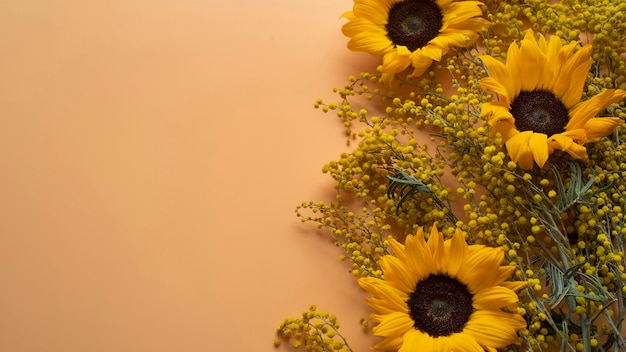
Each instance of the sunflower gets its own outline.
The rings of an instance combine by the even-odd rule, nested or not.
[[[482,104],[482,114],[487,117],[492,136],[499,132],[511,158],[523,169],[533,169],[533,160],[542,168],[553,150],[562,150],[577,159],[587,159],[587,152],[583,144],[598,141],[609,134],[624,121],[619,118],[594,118],[598,113],[609,105],[626,98],[626,91],[613,89],[605,90],[585,101],[581,101],[587,75],[592,63],[591,53],[592,45],[586,45],[574,53],[577,43],[563,45],[558,37],[553,36],[547,41],[542,35],[536,41],[533,31],[529,29],[520,45],[512,44],[508,49],[506,65],[490,56],[484,55],[480,56],[490,76],[480,80],[481,88],[497,93],[498,101]]]
[[[514,309],[519,298],[514,291],[524,287],[527,282],[504,282],[515,271],[515,266],[499,266],[504,258],[502,249],[475,245],[468,246],[458,228],[452,239],[445,241],[434,225],[427,243],[422,227],[415,236],[408,236],[404,244],[391,239],[389,243],[395,255],[386,255],[379,260],[385,279],[369,277],[359,279],[360,286],[373,295],[367,299],[368,304],[379,312],[369,319],[378,324],[373,329],[374,335],[386,338],[373,347],[378,350],[421,351],[484,351],[519,343],[516,331],[526,327],[526,322],[519,314],[503,312],[502,307]]]
[[[490,23],[482,18],[481,1],[425,0],[354,0],[353,10],[341,15],[350,20],[342,28],[342,33],[351,38],[348,44],[349,50],[366,52],[382,56],[382,81],[390,83],[396,73],[403,71],[410,65],[414,67],[413,75],[420,76],[435,61],[439,61],[451,46],[464,47],[478,38],[478,32]]]

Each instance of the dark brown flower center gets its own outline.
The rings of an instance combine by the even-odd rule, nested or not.
[[[515,120],[515,127],[520,131],[532,131],[538,133],[543,133],[549,136],[564,132],[565,127],[569,120],[568,110],[558,97],[551,92],[546,90],[535,90],[531,91],[523,91],[512,100],[510,111]]]
[[[445,336],[462,331],[468,321],[473,311],[472,300],[473,296],[469,291],[466,285],[456,279],[444,274],[431,275],[427,278],[417,283],[415,290],[411,293],[407,302],[409,313],[414,322],[414,327],[419,330],[428,334],[433,337]]]
[[[388,17],[388,22],[386,26],[387,34],[390,39],[396,46],[401,45],[406,46],[411,52],[427,45],[427,43],[438,35],[443,23],[443,17],[442,12],[438,5],[432,0],[405,0],[392,5]]]

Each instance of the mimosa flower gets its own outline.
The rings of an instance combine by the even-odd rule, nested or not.
[[[373,329],[374,335],[384,337],[383,341],[373,347],[378,350],[421,351],[473,351],[480,352],[519,343],[516,331],[525,328],[526,322],[520,315],[503,311],[503,307],[515,308],[518,297],[514,291],[524,287],[526,282],[505,282],[515,269],[515,266],[500,266],[504,258],[503,249],[474,245],[468,246],[459,229],[451,240],[444,241],[443,236],[434,226],[427,243],[422,227],[415,236],[408,236],[404,244],[390,239],[390,244],[395,255],[387,255],[379,260],[385,279],[369,277],[360,279],[358,284],[374,296],[367,299],[369,305],[379,312],[370,318],[377,324]]]
[[[484,55],[480,56],[490,76],[480,81],[481,87],[496,93],[499,100],[482,105],[482,114],[488,118],[492,136],[499,132],[511,158],[523,169],[532,169],[533,161],[542,168],[554,150],[562,150],[577,159],[587,159],[587,151],[584,144],[598,141],[609,134],[624,121],[619,118],[594,118],[598,113],[609,105],[626,98],[626,91],[617,89],[605,90],[588,100],[581,101],[587,75],[592,63],[591,53],[592,49],[591,45],[585,45],[574,54],[576,43],[563,45],[558,37],[553,36],[547,41],[542,35],[536,41],[533,31],[529,29],[520,45],[512,44],[508,49],[506,65],[490,56]]]
[[[353,10],[346,12],[342,16],[351,20],[342,27],[343,34],[351,38],[348,44],[349,50],[366,52],[382,56],[382,81],[390,83],[396,73],[401,72],[411,65],[414,67],[413,75],[422,75],[434,61],[439,61],[452,46],[463,47],[476,40],[479,32],[490,23],[482,18],[481,1],[425,0],[355,0]]]

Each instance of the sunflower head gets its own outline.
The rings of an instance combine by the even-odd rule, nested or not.
[[[514,309],[518,300],[515,290],[523,288],[527,283],[505,281],[516,268],[512,266],[500,266],[504,258],[502,249],[475,245],[468,246],[461,231],[457,229],[452,239],[446,241],[434,225],[427,242],[422,228],[413,236],[408,236],[404,244],[390,239],[390,245],[395,255],[383,256],[380,261],[384,279],[368,277],[359,280],[359,284],[373,295],[366,300],[378,313],[372,315],[371,320],[377,324],[373,330],[374,334],[386,338],[373,347],[380,350],[421,351],[482,351],[519,343],[517,331],[526,327],[525,320],[517,314],[505,312],[502,308]]]
[[[476,40],[478,32],[490,23],[482,18],[481,1],[427,0],[355,0],[353,10],[342,15],[350,21],[342,27],[343,34],[351,38],[347,47],[354,51],[363,51],[382,56],[382,81],[390,83],[395,75],[413,65],[413,75],[418,76],[424,73],[433,61],[439,61],[451,46],[463,47]]]
[[[532,169],[535,162],[541,168],[546,162],[550,154],[555,150],[561,150],[578,159],[587,159],[585,143],[594,142],[611,133],[623,121],[618,118],[595,118],[597,114],[611,104],[618,102],[626,97],[626,90],[606,90],[588,100],[581,101],[587,75],[592,62],[591,53],[591,45],[586,45],[575,52],[578,43],[563,45],[559,37],[553,36],[547,40],[541,35],[537,41],[533,32],[529,29],[520,44],[512,44],[508,50],[506,64],[486,55],[480,56],[490,76],[480,80],[482,88],[496,93],[498,100],[482,105],[482,114],[487,117],[493,135],[500,133],[510,156],[522,169]]]

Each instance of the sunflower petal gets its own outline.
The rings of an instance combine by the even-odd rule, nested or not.
[[[583,128],[579,128],[577,129],[573,129],[567,130],[559,134],[564,136],[569,137],[576,143],[581,144],[581,145],[587,142],[587,131]]]
[[[448,8],[448,6],[455,0],[436,0],[436,3],[438,7],[443,11],[441,12],[447,12]]]
[[[576,159],[587,159],[588,157],[586,147],[574,141],[572,143],[568,143],[566,148],[560,149],[562,150],[568,153],[568,154]],[[557,135],[553,136],[556,142],[549,141],[550,144],[556,144],[557,142],[563,144],[560,140],[563,139],[563,140],[572,139],[572,138],[564,134],[561,134],[562,138]],[[555,149],[559,149],[556,146]]]
[[[424,54],[423,48],[415,51],[411,53],[411,63],[414,68],[412,75],[418,77],[425,73],[428,68],[432,65],[433,59],[427,55]],[[430,53],[436,56],[436,53],[431,51]],[[428,48],[426,51],[428,52]]]
[[[463,33],[463,31],[446,28],[442,28],[438,36],[430,41],[429,40],[429,44],[435,45],[441,48],[445,48],[444,53],[447,52],[447,48],[451,46],[461,47],[465,47],[469,41],[469,37]]]
[[[405,241],[405,246],[407,258],[407,265],[414,274],[415,272],[416,280],[421,280],[428,276],[429,273],[434,271],[433,259],[433,255],[430,248],[425,242],[423,228],[419,228],[416,235],[408,236]]]
[[[500,311],[488,311],[480,310],[474,312],[465,327],[463,332],[474,337],[479,344],[483,346],[489,346],[497,348],[504,347],[511,344],[519,344],[516,331],[526,327],[526,322],[522,317],[516,314],[507,313]]]
[[[559,52],[562,47],[562,42],[558,36],[551,36],[548,42],[544,52],[546,53],[546,62],[551,64],[546,65],[543,69],[543,74],[542,79],[539,83],[538,88],[545,89],[550,91],[554,91],[554,88],[552,84],[560,69],[560,65],[558,62]]]
[[[388,52],[383,56],[382,65],[383,82],[390,84],[395,74],[402,72],[405,69],[411,64],[411,53],[406,46],[397,46],[395,49]]]
[[[361,17],[356,17],[342,26],[342,32],[345,36],[352,37],[359,35],[359,33],[370,33],[371,36],[386,36],[386,31],[381,27],[374,24],[370,21]]]
[[[467,286],[471,294],[473,294],[480,291],[485,288],[493,285],[497,278],[497,271],[490,269],[499,267],[503,259],[503,249],[486,247],[471,253],[457,272],[457,278]]]
[[[612,118],[607,117],[603,118],[595,118],[588,120],[584,127],[587,132],[587,142],[595,142],[600,140],[604,137],[612,133],[618,126],[624,122],[621,118]]]
[[[387,338],[373,346],[372,349],[381,351],[394,350],[395,350],[399,349],[402,344],[403,340],[403,336],[399,336],[391,335],[393,336],[388,336]]]
[[[358,281],[359,286],[365,290],[372,293],[377,293],[379,292],[377,288],[378,285],[384,285],[384,280],[372,277],[363,277],[365,278],[360,278]]]
[[[393,313],[385,315],[381,323],[374,327],[373,330],[374,335],[379,336],[386,336],[398,334],[399,332],[403,333],[413,329],[413,321],[408,314],[403,313],[399,312],[393,312]]]
[[[583,160],[588,158],[587,150],[586,147],[582,146],[578,144],[573,144],[573,145],[565,151],[571,156],[577,159],[581,159]]]
[[[589,56],[588,60],[573,68],[568,73],[568,70],[564,70],[568,76],[569,84],[567,90],[562,93],[557,92],[557,95],[566,107],[570,108],[580,101],[582,95],[585,82],[587,78],[587,75],[593,59]],[[577,53],[580,54],[582,50]]]
[[[551,63],[551,67],[552,65],[555,69],[549,84],[550,90],[558,96],[562,96],[568,88],[569,82],[569,78],[563,75],[562,74],[565,65],[569,57],[571,57],[574,50],[577,44],[573,43],[563,46],[559,47],[558,53]]]
[[[612,104],[620,101],[626,98],[626,91],[610,89],[601,92],[590,99],[576,104],[570,111],[570,120],[566,126],[566,130],[570,130],[584,128],[585,124],[603,109]]]
[[[488,122],[492,127],[503,120],[507,120],[514,121],[513,117],[510,112],[508,104],[503,102],[493,101],[495,102],[486,103],[481,106],[481,116],[485,116],[488,117]]]
[[[408,294],[406,291],[402,291],[390,285],[381,279],[370,277],[366,277],[358,279],[358,284],[365,290],[371,293],[377,297],[389,297],[393,298],[397,296],[400,301],[405,302],[408,298]]]
[[[509,278],[515,270],[516,266],[499,266],[498,271],[494,284],[500,284]]]
[[[416,329],[412,329],[404,335],[403,344],[398,352],[403,352],[426,351],[433,351],[434,338]]]
[[[384,280],[371,277],[364,278],[360,278],[357,283],[366,291],[372,294],[374,297],[383,299],[391,301],[387,308],[395,305],[396,300],[400,300],[402,304],[401,307],[406,306],[405,302],[409,298],[405,292],[401,291],[386,283]]]
[[[374,0],[359,0],[354,3],[353,11],[356,16],[365,18],[378,25],[386,25],[389,11],[386,1]]]
[[[529,144],[532,151],[533,158],[539,167],[543,167],[548,159],[549,155],[549,150],[547,140],[548,136],[542,133],[533,133],[529,140]]]
[[[433,257],[434,264],[436,273],[441,272],[447,261],[449,256],[448,250],[444,244],[443,236],[438,230],[435,223],[432,228],[427,244],[431,250]]]
[[[368,303],[372,308],[376,309],[379,313],[384,314],[388,314],[395,311],[409,314],[408,313],[408,307],[406,303],[408,297],[402,292],[392,289],[382,289],[375,293],[375,295],[366,299],[366,303]]]
[[[433,61],[440,61],[442,56],[442,49],[433,45],[426,45],[420,49],[422,54],[423,55],[431,59],[431,63]]]
[[[408,270],[403,262],[399,258],[392,256],[385,256],[378,261],[385,277],[385,280],[401,291],[406,292],[410,292],[415,289],[416,281],[414,275]]]
[[[346,11],[339,17],[345,18],[349,20],[352,20],[356,18],[356,17],[353,12],[354,11]]]
[[[486,55],[481,55],[477,57],[482,61],[486,68],[490,76],[497,81],[504,87],[506,92],[505,96],[509,102],[515,97],[518,92],[513,84],[511,75],[504,64],[496,59],[490,56]],[[482,85],[482,79],[481,82]]]
[[[388,38],[381,36],[376,35],[369,32],[362,32],[352,36],[347,45],[350,50],[355,51],[359,51],[368,52],[374,55],[382,55],[390,51],[393,47],[392,42]]]
[[[454,235],[450,241],[449,255],[449,259],[447,273],[451,276],[456,276],[457,273],[461,265],[465,262],[466,258],[469,254],[469,249],[461,230],[457,228]]]
[[[501,120],[492,128],[491,133],[492,136],[496,134],[496,133],[500,133],[503,141],[505,142],[520,132],[516,129],[512,120]]]
[[[512,86],[512,90],[510,96],[512,101],[513,97],[517,96],[521,90],[521,83],[524,78],[520,71],[523,64],[523,60],[522,56],[521,51],[517,44],[514,43],[509,46],[507,53],[506,70],[509,74],[509,78],[512,82],[508,83]],[[533,32],[530,29],[529,32]]]
[[[476,339],[468,334],[462,333],[456,333],[449,336],[450,343],[451,347],[451,351],[479,352],[484,352],[484,349],[477,343]]]
[[[563,134],[558,134],[550,137],[547,142],[550,147],[554,149],[559,150],[565,151],[571,147],[571,146],[574,142],[571,137],[567,136]]]
[[[481,88],[485,90],[490,90],[496,93],[500,102],[508,107],[510,106],[509,94],[506,87],[499,81],[492,77],[486,77],[480,80]],[[484,107],[491,103],[483,104],[483,110],[485,110]]]
[[[525,131],[514,135],[509,139],[505,143],[510,156],[512,160],[516,162],[523,169],[532,169],[533,165],[533,157],[532,150],[530,146],[530,139],[533,134],[533,131]]]
[[[450,351],[450,339],[446,337],[438,337],[433,339],[433,347],[432,351],[439,352],[446,352]]]
[[[558,80],[566,82],[566,84],[562,84],[555,86],[554,92],[562,101],[567,108],[570,108],[580,100],[589,69],[592,63],[591,52],[591,45],[586,45],[573,55],[570,56],[561,67]]]
[[[401,260],[405,262],[406,262],[405,247],[405,245],[399,242],[396,239],[392,238],[389,241],[389,246],[392,250],[395,256],[397,257]]]
[[[464,1],[460,2],[452,2],[448,7],[446,13],[444,17],[443,22],[448,24],[449,26],[453,26],[464,23],[472,18],[477,17],[482,15],[482,11],[479,7],[481,3],[477,1]]]
[[[395,300],[393,299],[399,296],[387,296],[383,299],[379,299],[374,297],[370,297],[365,300],[367,304],[381,314],[389,314],[396,311],[403,312],[408,314],[408,309],[405,302],[401,300]]]
[[[519,298],[515,292],[503,286],[490,286],[476,293],[473,298],[473,303],[474,309],[481,310],[497,310],[503,307],[506,307],[519,301]]]
[[[505,281],[500,284],[500,285],[509,289],[513,291],[518,291],[526,287],[527,287],[528,283],[527,281]]]
[[[528,91],[534,90],[539,84],[540,80],[543,75],[543,68],[546,62],[546,55],[540,51],[537,43],[532,35],[532,30],[529,30],[525,39],[521,42],[520,54],[524,58],[519,61],[518,72],[520,78],[521,90]],[[529,34],[530,33],[530,37],[528,40]]]

